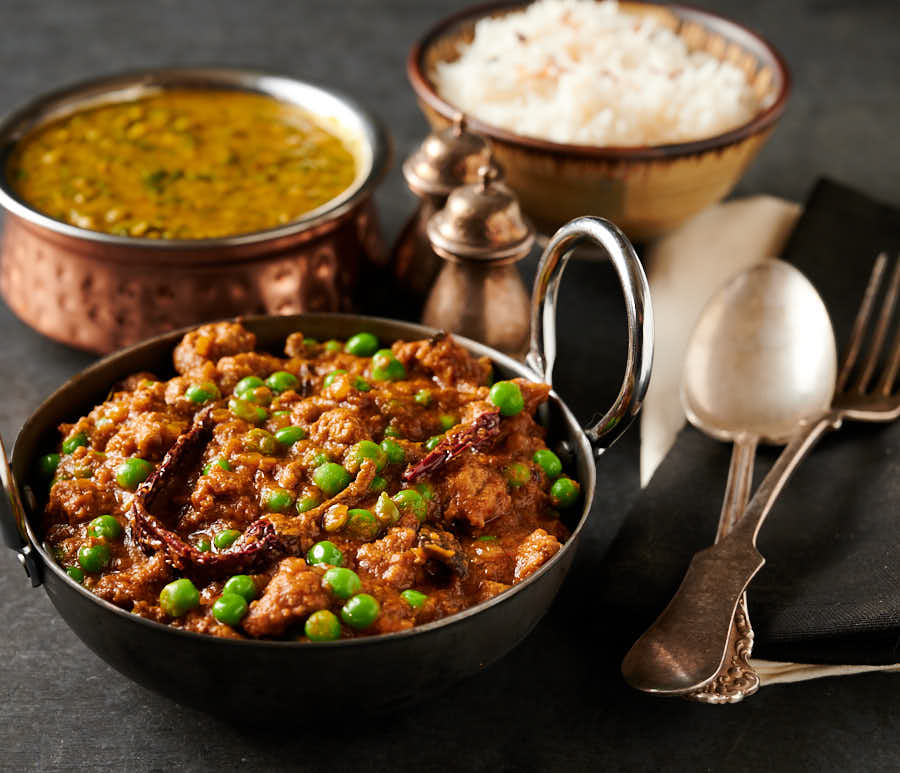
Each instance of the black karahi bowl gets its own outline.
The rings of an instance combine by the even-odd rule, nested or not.
[[[560,276],[573,247],[586,238],[606,248],[623,285],[629,342],[623,387],[609,412],[592,427],[584,430],[555,391],[540,415],[548,430],[547,444],[563,453],[583,488],[583,505],[568,516],[572,534],[561,550],[531,577],[496,597],[454,615],[403,632],[327,642],[235,640],[184,631],[137,616],[98,598],[66,575],[42,541],[38,508],[28,486],[37,457],[54,444],[58,425],[88,411],[106,396],[111,384],[134,372],[172,373],[171,352],[185,331],[164,334],[100,360],[58,389],[28,419],[17,438],[12,465],[12,481],[6,480],[11,503],[24,500],[24,507],[11,507],[3,496],[0,520],[8,545],[17,552],[34,585],[42,584],[59,613],[85,644],[116,669],[138,683],[186,705],[229,716],[245,716],[248,705],[258,718],[281,716],[289,706],[292,720],[353,700],[354,706],[379,707],[424,697],[490,665],[519,643],[547,611],[571,566],[588,515],[595,488],[595,459],[635,417],[649,382],[653,343],[653,325],[646,279],[631,245],[615,226],[597,218],[580,218],[566,225],[552,239],[541,260],[533,296],[531,352],[525,365],[472,340],[457,338],[474,355],[491,357],[498,376],[550,381],[554,350],[554,306]],[[243,318],[242,323],[257,336],[257,348],[279,351],[287,335],[298,330],[317,339],[344,338],[365,329],[386,342],[427,337],[436,331],[420,325],[357,315],[303,314]],[[314,701],[296,700],[303,695],[316,696]]]

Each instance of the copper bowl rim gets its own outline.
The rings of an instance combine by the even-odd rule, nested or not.
[[[292,648],[353,649],[426,634],[442,628],[458,625],[489,608],[502,604],[547,574],[568,553],[576,549],[591,512],[596,484],[596,457],[580,424],[566,403],[555,390],[551,390],[550,399],[559,411],[563,427],[573,444],[573,455],[588,476],[582,482],[583,491],[580,506],[572,511],[578,515],[569,537],[549,560],[529,577],[493,597],[450,615],[401,631],[322,642],[215,637],[208,634],[178,628],[133,614],[95,595],[71,578],[55,560],[39,535],[34,514],[29,512],[25,524],[27,542],[40,556],[43,568],[96,604],[114,614],[144,627],[161,629],[174,636],[212,640],[223,646],[243,647]],[[301,329],[304,325],[333,330],[339,336],[349,328],[374,331],[384,337],[418,336],[427,337],[440,331],[425,325],[386,318],[352,314],[319,312],[288,315],[258,315],[227,318],[219,321],[237,321],[246,324],[254,332],[264,336],[266,327]],[[98,375],[118,371],[144,352],[165,345],[174,346],[186,332],[196,329],[196,324],[152,337],[108,355],[75,374],[46,398],[29,417],[19,432],[11,461],[14,468],[22,454],[18,441],[23,435],[37,433],[33,426],[41,415],[51,410],[52,403],[67,399],[70,404],[86,397],[85,385]],[[454,339],[473,355],[488,357],[505,372],[532,381],[541,381],[540,377],[525,364],[483,344],[455,334]]]
[[[718,14],[692,6],[628,0],[628,4],[662,8],[675,14],[680,20],[696,22],[707,29],[713,29],[746,50],[762,53],[776,71],[780,82],[780,88],[772,104],[759,112],[748,122],[728,131],[699,140],[661,145],[623,146],[600,146],[559,143],[519,134],[483,121],[467,113],[468,128],[521,150],[573,157],[582,160],[618,162],[646,162],[700,154],[737,144],[772,127],[784,111],[792,86],[790,71],[784,58],[770,42],[749,28]],[[474,6],[449,16],[434,25],[414,44],[407,58],[407,76],[419,99],[446,119],[451,120],[461,112],[438,94],[425,70],[423,58],[433,43],[462,25],[496,13],[524,7],[530,3],[519,0],[503,0]]]
[[[172,250],[205,252],[270,242],[299,234],[339,218],[369,196],[387,172],[392,156],[392,145],[387,131],[381,120],[354,99],[340,91],[287,76],[254,70],[219,66],[135,69],[84,80],[44,93],[0,117],[0,207],[37,227],[80,241],[140,250],[163,251]],[[130,100],[169,89],[191,87],[241,91],[262,94],[305,109],[315,115],[327,114],[322,110],[317,111],[313,104],[328,108],[339,116],[336,122],[363,147],[364,153],[351,149],[358,161],[362,158],[361,168],[351,186],[331,200],[283,226],[231,236],[205,239],[151,239],[116,235],[74,226],[40,212],[17,196],[6,177],[6,161],[15,144],[36,127],[48,121],[97,104]]]

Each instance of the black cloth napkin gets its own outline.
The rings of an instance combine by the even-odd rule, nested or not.
[[[754,657],[793,662],[827,664],[890,664],[900,661],[900,421],[889,424],[846,423],[843,429],[827,436],[797,470],[764,524],[758,545],[768,562],[751,585],[749,596],[750,615],[756,635]],[[615,614],[624,652],[656,617],[677,589],[693,553],[709,544],[714,536],[729,465],[731,445],[711,440],[688,425],[681,434],[628,515],[601,569],[601,595],[608,612]],[[841,357],[877,252],[900,252],[900,211],[834,182],[822,180],[815,187],[781,257],[802,270],[824,298],[833,323]],[[762,447],[757,456],[755,486],[762,479],[781,449]]]

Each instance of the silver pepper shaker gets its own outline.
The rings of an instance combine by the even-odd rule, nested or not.
[[[479,181],[478,170],[485,165],[493,165],[489,146],[485,138],[467,131],[463,114],[458,114],[450,128],[430,134],[403,165],[402,170],[408,186],[419,199],[417,210],[409,220],[398,238],[392,254],[393,272],[399,286],[420,309],[441,268],[441,260],[435,255],[425,232],[426,225],[431,216],[444,206],[450,193],[459,186]]]
[[[473,338],[514,357],[523,357],[528,347],[530,319],[530,297],[514,263],[528,255],[535,239],[534,229],[522,214],[515,194],[505,185],[497,180],[497,171],[491,166],[482,166],[478,183],[457,188],[449,197],[445,206],[429,219],[426,230],[432,248],[445,262],[427,300],[423,317],[425,324]]]

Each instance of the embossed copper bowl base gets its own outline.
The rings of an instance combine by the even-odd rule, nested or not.
[[[7,212],[0,250],[0,291],[13,312],[39,332],[67,344],[103,354],[156,334],[227,315],[352,310],[353,293],[360,275],[383,264],[386,259],[371,195],[389,163],[389,145],[380,123],[351,100],[321,88],[287,78],[218,68],[197,70],[159,70],[125,74],[83,84],[39,98],[0,122],[0,169],[17,141],[39,124],[98,103],[132,99],[168,88],[198,87],[252,91],[297,104],[323,119],[351,147],[360,168],[352,187],[327,204],[282,227],[234,237],[198,240],[153,240],[118,236],[85,230],[47,217],[18,199],[0,173],[0,203]]]

